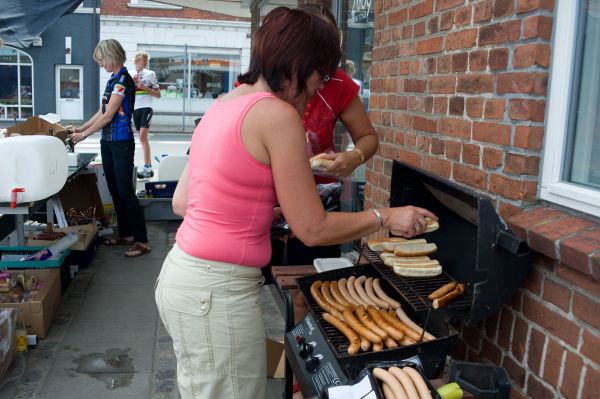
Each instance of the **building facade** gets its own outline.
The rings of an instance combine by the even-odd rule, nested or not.
[[[370,116],[380,136],[380,152],[367,165],[364,208],[386,206],[389,202],[391,163],[397,159],[489,196],[495,201],[496,209],[513,231],[528,243],[534,253],[534,264],[525,284],[500,313],[474,325],[462,325],[462,342],[454,357],[502,365],[511,377],[514,398],[600,398],[600,196],[599,76],[597,68],[600,51],[600,1],[588,0],[384,0],[374,2],[375,17],[370,86]]]
[[[57,113],[64,121],[81,120],[92,115],[98,107],[98,88],[94,85],[98,80],[98,69],[91,56],[99,36],[99,7],[99,1],[91,0],[84,0],[74,13],[62,16],[27,48],[19,49],[7,46],[0,48],[0,79],[3,83],[0,88],[0,121],[16,121],[23,120],[34,114]]]
[[[201,117],[217,96],[232,89],[238,74],[248,68],[250,52],[250,12],[247,8],[247,17],[233,9],[224,8],[222,12],[230,12],[232,15],[168,5],[150,1],[132,0],[103,0],[100,21],[100,39],[116,39],[122,44],[127,54],[126,66],[130,71],[134,70],[133,60],[137,51],[144,50],[150,54],[149,68],[156,73],[162,97],[153,101],[154,114],[153,123],[157,129],[170,129],[192,132],[195,120]],[[100,85],[108,79],[108,73],[100,71]]]

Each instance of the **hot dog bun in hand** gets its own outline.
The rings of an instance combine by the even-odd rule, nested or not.
[[[325,157],[329,155],[325,153],[321,153],[310,158],[310,162],[311,168],[316,169],[325,170],[334,161]]]

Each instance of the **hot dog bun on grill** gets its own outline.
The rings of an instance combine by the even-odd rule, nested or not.
[[[394,247],[394,254],[397,256],[422,256],[429,255],[437,251],[437,246],[433,243],[407,243],[409,244],[398,245]]]
[[[419,232],[419,234],[422,234],[429,233],[436,230],[440,228],[439,222],[434,220],[430,218],[425,218],[427,222],[427,226],[423,232]],[[401,231],[391,230],[391,233],[395,235],[401,235]]]
[[[389,242],[393,243],[406,241],[407,239],[400,237],[391,237],[387,238],[379,238],[369,239],[367,242],[368,247],[373,251],[383,251],[384,249],[384,243]]]
[[[442,273],[442,269],[441,265],[430,264],[424,265],[426,264],[397,264],[393,266],[394,273],[406,277],[428,277],[440,275]]]

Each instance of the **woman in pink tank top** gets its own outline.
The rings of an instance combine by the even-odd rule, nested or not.
[[[176,235],[176,243],[165,260],[157,282],[155,297],[161,319],[172,338],[177,361],[178,385],[182,398],[266,398],[266,365],[265,332],[258,299],[262,279],[260,268],[267,264],[270,254],[269,225],[274,215],[273,207],[277,202],[297,237],[309,246],[339,243],[357,239],[384,229],[393,229],[410,238],[426,228],[426,217],[438,219],[426,209],[413,207],[370,209],[359,213],[325,212],[317,192],[305,147],[305,134],[301,121],[301,116],[308,100],[335,72],[341,57],[338,32],[330,23],[317,14],[279,7],[269,13],[254,36],[249,71],[237,77],[241,85],[217,100],[205,114],[193,135],[189,162],[181,177],[173,199],[174,211],[185,218]]]

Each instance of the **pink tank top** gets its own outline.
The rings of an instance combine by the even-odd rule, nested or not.
[[[176,235],[177,244],[188,254],[199,258],[248,266],[261,267],[268,263],[271,253],[269,228],[273,218],[273,208],[277,201],[271,167],[257,161],[248,153],[241,139],[241,124],[249,109],[261,99],[274,97],[271,93],[261,92],[242,96],[223,102],[217,100],[202,118],[193,134],[188,167],[188,199],[185,217]]]

